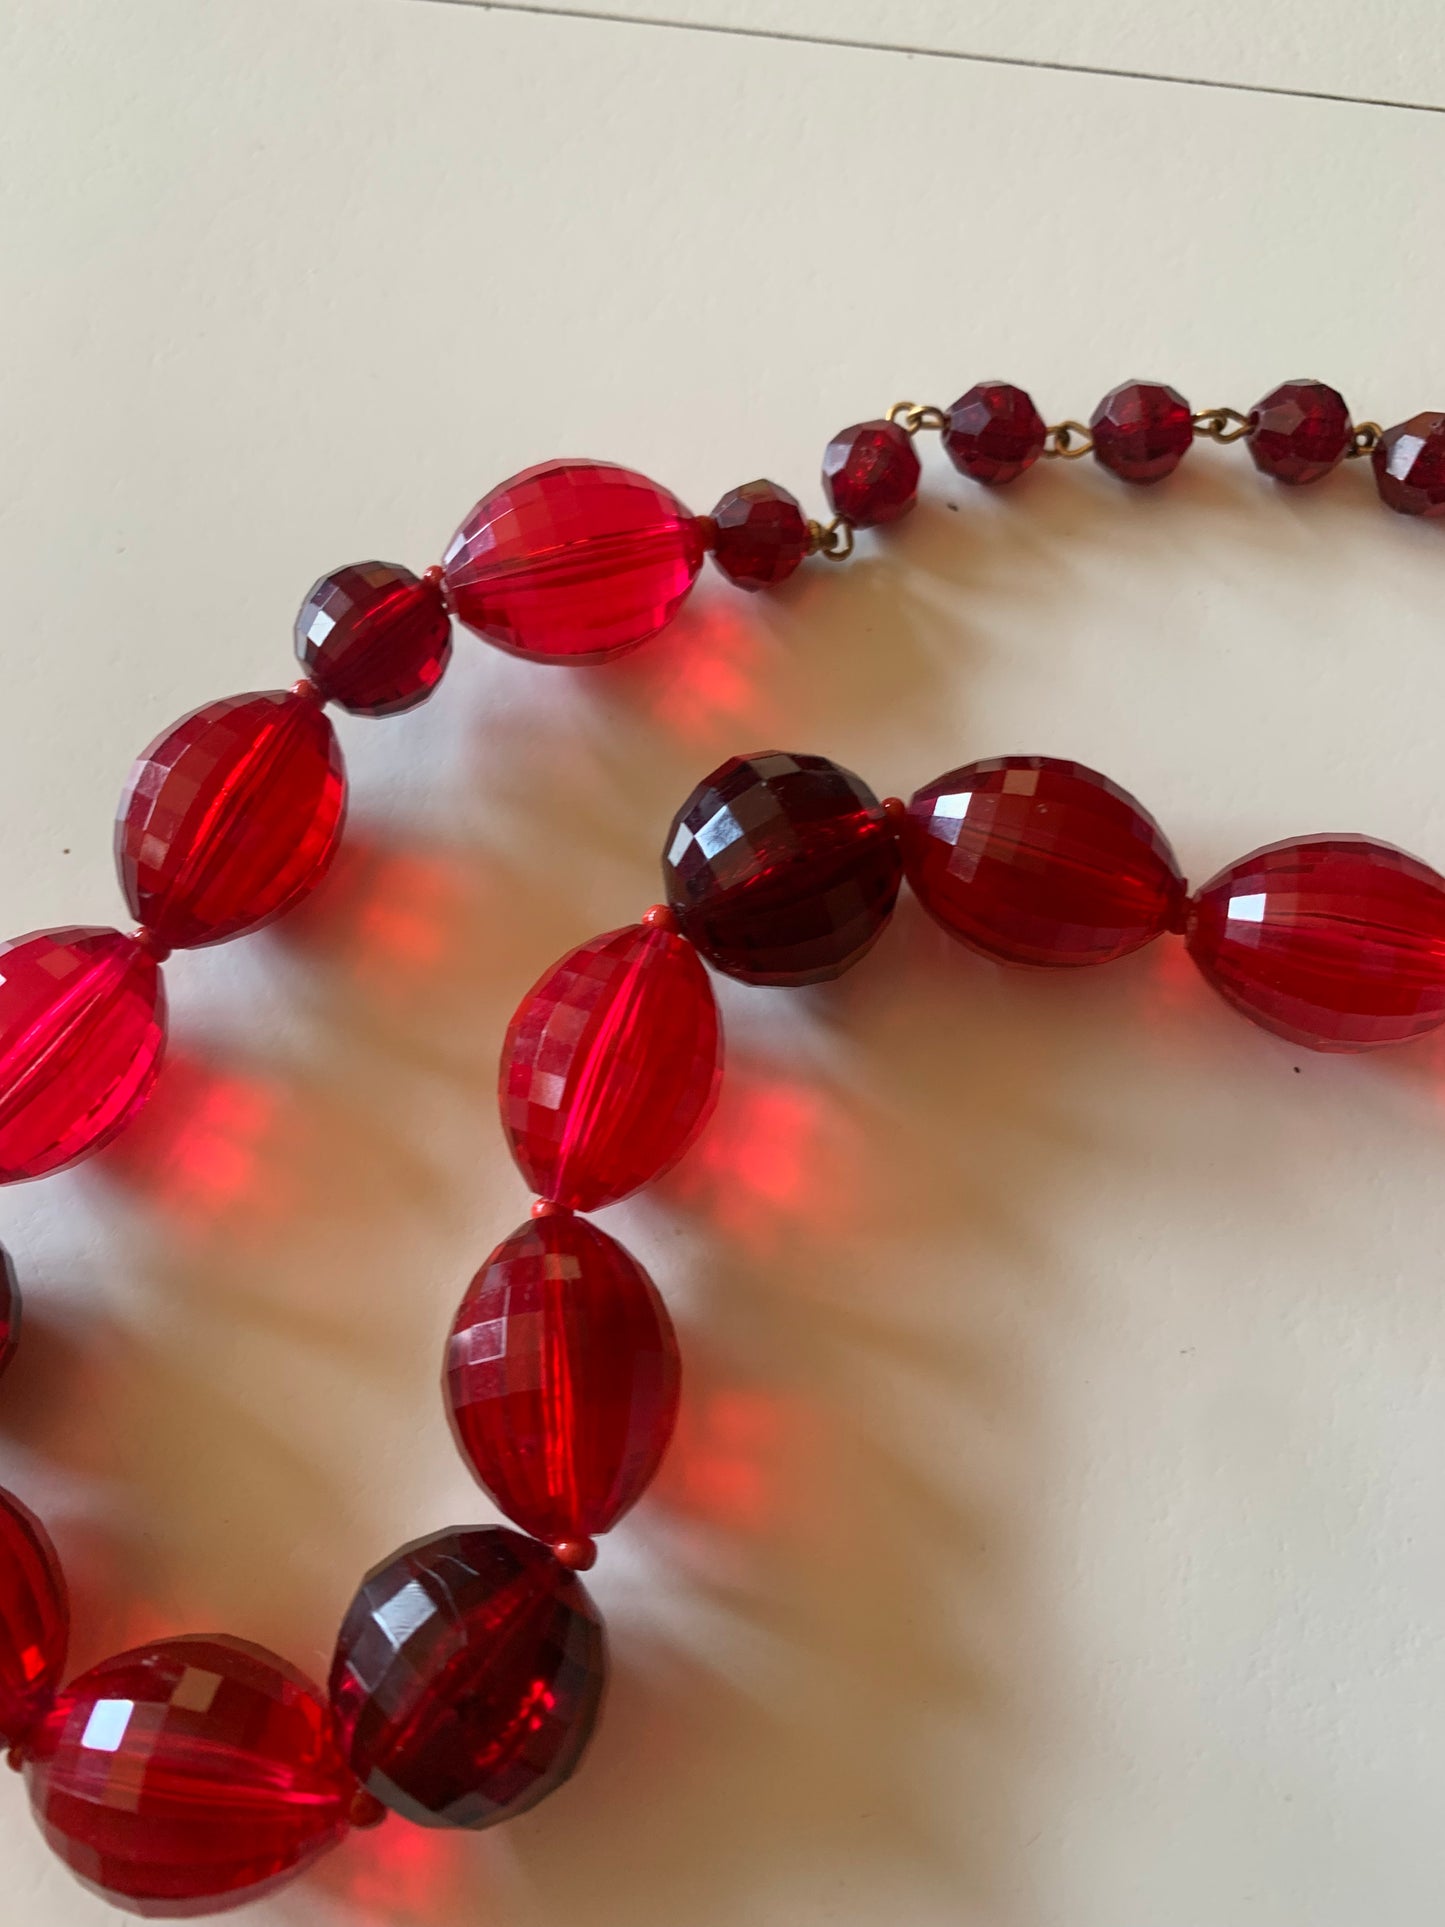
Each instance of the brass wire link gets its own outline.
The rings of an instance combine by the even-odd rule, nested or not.
[[[1076,420],[1067,419],[1047,427],[1043,455],[1047,459],[1077,460],[1091,453],[1094,446],[1092,433],[1087,425]]]
[[[1373,421],[1366,421],[1354,425],[1352,443],[1346,454],[1346,460],[1371,456],[1385,433],[1380,424]]]
[[[819,554],[826,560],[840,562],[852,555],[854,547],[854,525],[844,517],[836,516],[826,525],[810,518],[807,524],[809,539],[809,552]]]
[[[917,403],[910,401],[900,401],[892,405],[887,412],[886,418],[890,423],[901,425],[910,436],[916,434],[921,430],[940,431],[947,426],[947,417],[944,411],[934,405]]]
[[[1215,407],[1196,412],[1192,417],[1193,431],[1196,436],[1202,436],[1219,443],[1229,443],[1248,436],[1251,432],[1249,417],[1232,407]]]

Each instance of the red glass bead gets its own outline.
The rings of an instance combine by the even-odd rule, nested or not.
[[[22,1298],[13,1262],[7,1252],[0,1248],[0,1375],[10,1363],[18,1346],[22,1315]]]
[[[0,1184],[42,1176],[79,1160],[109,1141],[145,1101],[159,1068],[164,1043],[165,999],[157,962],[138,941],[113,930],[74,927],[41,931],[0,946]]]
[[[452,654],[451,624],[438,580],[418,576],[398,565],[373,560],[342,568],[318,580],[308,593],[295,623],[295,652],[325,699],[354,712],[381,717],[403,712],[426,700],[441,679]]]
[[[714,561],[720,570],[737,586],[751,591],[774,586],[789,578],[809,553],[810,539],[807,521],[796,498],[775,483],[760,479],[725,493],[712,512]]]
[[[1188,918],[1187,947],[1211,985],[1253,1020],[1292,1042],[1317,1050],[1355,1051],[1406,1041],[1445,1022],[1445,880],[1419,860],[1361,835],[1319,835],[1269,845],[1225,868],[1199,891]]]
[[[822,475],[824,489],[835,513],[859,527],[871,527],[896,520],[913,508],[922,469],[913,441],[902,426],[884,419],[857,424],[836,435],[825,450]]]
[[[222,1636],[162,1639],[103,1662],[72,1682],[30,1737],[24,1762],[33,1811],[51,1847],[87,1887],[130,1911],[152,1917],[189,1917],[256,1899],[279,1885],[344,1835],[355,1785],[338,1754],[329,1713],[310,1681],[263,1648]]]
[[[502,1051],[499,1096],[503,1125],[519,1167],[531,1188],[543,1197],[580,1210],[592,1210],[625,1197],[672,1166],[696,1136],[713,1107],[720,1070],[721,1038],[716,1005],[706,972],[691,945],[666,931],[639,923],[594,939],[563,956],[532,988],[512,1019]]]
[[[1383,432],[1372,453],[1372,465],[1378,491],[1383,502],[1397,512],[1432,518],[1445,514],[1445,413],[1424,412]]]
[[[256,929],[290,909],[320,882],[339,844],[347,792],[341,753],[332,726],[315,701],[293,691],[273,691],[222,700],[197,709],[159,737],[134,765],[121,800],[115,828],[115,852],[122,888],[136,920],[171,948],[206,945]]]
[[[447,1347],[445,1389],[456,1442],[480,1483],[507,1516],[533,1537],[546,1541],[580,1541],[607,1530],[643,1495],[672,1436],[678,1408],[680,1367],[675,1335],[661,1298],[645,1272],[617,1242],[581,1218],[562,1213],[529,1220],[496,1248],[468,1286]]]
[[[1164,384],[1134,381],[1114,388],[1098,405],[1089,422],[1095,458],[1119,478],[1134,484],[1152,484],[1170,475],[1190,447],[1194,436],[1190,405],[1175,389]]]
[[[938,778],[912,796],[901,828],[905,871],[922,904],[944,928],[986,954],[1013,964],[1077,966],[1108,961],[1134,950],[1180,921],[1185,890],[1173,853],[1155,821],[1128,793],[1083,764],[1045,757],[1013,756],[979,761]]]
[[[25,1740],[38,1720],[47,1713],[62,1677],[69,1637],[69,1605],[65,1582],[55,1550],[38,1519],[11,1494],[0,1490],[0,1743],[11,1746]]]
[[[941,442],[958,471],[981,483],[996,485],[1012,481],[1029,469],[1043,452],[1047,427],[1028,393],[1006,382],[983,382],[971,388],[949,407]]]
[[[662,628],[675,613],[698,575],[704,552],[703,534],[695,518],[670,492],[628,469],[594,461],[557,460],[525,470],[482,498],[457,531],[444,556],[446,586],[455,615],[486,639],[513,653],[543,662],[582,663],[603,661],[629,650]]]
[[[329,1678],[333,1706],[350,1764],[369,1792],[388,1807],[421,1825],[480,1828],[524,1812],[568,1779],[579,1763],[597,1719],[606,1678],[605,1636],[598,1613],[580,1580],[539,1543],[504,1528],[446,1529],[403,1548],[368,1574],[345,1616]]]
[[[1345,400],[1334,388],[1315,380],[1297,380],[1280,385],[1250,410],[1248,447],[1257,469],[1284,484],[1304,484],[1317,481],[1333,470],[1349,451],[1353,437],[1353,427]]]
[[[901,876],[899,848],[881,806],[861,779],[821,756],[770,751],[731,759],[697,786],[672,821],[665,847],[663,871],[667,897],[681,931],[719,970],[749,982],[800,985],[836,977],[860,959],[877,939],[893,911]]]

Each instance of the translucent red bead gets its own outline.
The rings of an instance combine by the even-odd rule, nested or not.
[[[65,1583],[55,1551],[40,1522],[11,1494],[0,1490],[0,1745],[12,1746],[24,1740],[50,1706],[63,1674],[69,1635],[69,1605]]]
[[[1445,413],[1423,412],[1383,432],[1372,453],[1372,466],[1381,501],[1398,512],[1425,517],[1445,515]]]
[[[508,1517],[530,1535],[549,1542],[587,1538],[607,1530],[641,1497],[662,1459],[677,1419],[680,1370],[676,1338],[662,1302],[647,1274],[616,1241],[581,1218],[562,1212],[530,1220],[499,1245],[473,1280],[459,1310],[446,1351],[445,1389],[456,1441],[480,1482]]]
[[[174,1918],[197,1915],[262,1897],[342,1837],[356,1786],[336,1751],[329,1712],[314,1687],[284,1661],[248,1642],[210,1636],[163,1639],[106,1661],[74,1680],[27,1741],[25,1767],[32,1806],[48,1843],[85,1885],[136,1914]]]
[[[539,1543],[503,1528],[449,1528],[403,1548],[368,1574],[345,1616],[329,1678],[332,1703],[350,1765],[369,1792],[385,1805],[420,1825],[480,1828],[525,1812],[572,1775],[595,1726],[606,1679],[605,1641],[600,1617],[580,1580]]]
[[[1128,793],[1083,764],[1038,756],[1014,756],[978,761],[936,779],[913,795],[901,824],[906,875],[924,906],[947,930],[990,956],[1015,964],[1075,966],[1109,961],[1139,947],[1180,922],[1185,890],[1172,851],[1155,821]]]
[[[0,1183],[39,1177],[62,1168],[93,1152],[115,1135],[146,1099],[159,1067],[164,1042],[165,1004],[159,970],[153,956],[133,938],[102,928],[63,928],[34,933],[0,947]]]
[[[699,523],[671,493],[631,470],[599,462],[570,460],[545,463],[518,474],[482,499],[457,531],[444,556],[446,586],[454,612],[467,625],[503,649],[541,661],[581,663],[608,660],[640,643],[669,622],[696,579],[705,550]]]
[[[855,425],[839,433],[826,447],[822,475],[825,492],[835,513],[859,527],[877,526],[899,518],[914,506],[922,468],[912,439],[901,425],[882,419]]]
[[[1095,459],[1124,481],[1144,485],[1158,482],[1172,472],[1189,449],[1194,435],[1190,405],[1176,390],[1164,384],[1134,381],[1115,387],[1098,405],[1089,422]]]
[[[712,512],[713,554],[716,565],[735,585],[750,591],[776,586],[791,576],[810,551],[809,526],[799,503],[788,491],[767,480],[757,480],[725,493]]]
[[[346,795],[342,756],[330,723],[317,703],[303,694],[274,690],[217,701],[197,710],[160,736],[133,766],[116,819],[115,850],[121,884],[131,912],[155,936],[170,947],[206,945],[258,928],[292,907],[320,881],[335,854],[343,823]]]
[[[941,441],[954,467],[973,480],[990,485],[1003,485],[1025,473],[1043,452],[1047,427],[1028,393],[1008,383],[983,382],[971,388],[948,408]]]
[[[14,1357],[18,1345],[22,1316],[22,1298],[13,1262],[8,1253],[0,1248],[0,1373],[1,1375]]]
[[[1324,478],[1346,456],[1352,444],[1353,428],[1347,405],[1338,390],[1314,380],[1298,380],[1281,384],[1250,410],[1248,446],[1256,467],[1273,479],[1289,485],[1307,484]]]
[[[325,699],[355,713],[383,716],[404,712],[427,699],[447,668],[452,652],[451,624],[439,582],[394,564],[372,561],[348,566],[321,578],[310,590],[295,621],[296,655]]]
[[[1292,1042],[1325,1051],[1356,1051],[1409,1040],[1445,1022],[1445,880],[1414,857],[1362,836],[1322,835],[1281,842],[1257,851],[1224,869],[1200,890],[1189,914],[1187,936],[1189,951],[1211,984],[1249,1017]]]

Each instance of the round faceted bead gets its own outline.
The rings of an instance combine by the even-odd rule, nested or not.
[[[79,1677],[60,1696],[26,1743],[25,1769],[33,1810],[49,1844],[86,1886],[134,1914],[186,1918],[256,1899],[291,1876],[342,1837],[356,1788],[338,1753],[329,1714],[315,1687],[285,1662],[246,1641],[207,1636],[163,1639],[107,1660]]]
[[[693,1140],[713,1107],[720,1072],[721,1036],[716,1003],[704,968],[691,944],[665,929],[638,924],[598,937],[566,954],[529,992],[512,1019],[502,1051],[499,1095],[503,1125],[522,1175],[539,1196],[583,1211],[622,1199],[669,1168]]]
[[[273,691],[221,700],[194,711],[158,738],[134,765],[122,797],[115,828],[115,852],[123,892],[133,914],[155,937],[172,948],[206,945],[258,928],[291,908],[320,882],[339,844],[347,790],[341,754],[332,726],[317,703],[300,692]]]
[[[480,1482],[505,1514],[531,1536],[549,1542],[584,1540],[611,1527],[640,1497],[656,1471],[675,1428],[681,1372],[675,1335],[659,1294],[644,1271],[617,1242],[578,1216],[561,1213],[529,1220],[496,1248],[467,1289],[447,1346],[445,1391],[457,1444]]]
[[[0,1491],[0,1743],[9,1747],[25,1740],[38,1720],[47,1713],[62,1677],[69,1637],[69,1603],[64,1579],[54,1548],[38,1519],[8,1492]]]
[[[0,1248],[0,1374],[9,1365],[17,1348],[22,1320],[22,1298],[13,1262],[7,1252]]]
[[[714,561],[720,570],[736,585],[749,591],[775,586],[789,578],[809,553],[810,533],[801,506],[788,491],[767,480],[757,480],[724,494],[712,512]]]
[[[919,458],[912,439],[900,424],[876,419],[843,430],[826,446],[822,474],[824,490],[835,513],[859,527],[871,527],[896,520],[914,507],[921,471]]]
[[[1385,431],[1372,452],[1372,462],[1378,493],[1385,504],[1398,512],[1432,518],[1445,514],[1445,413],[1423,412]]]
[[[447,1528],[400,1550],[366,1576],[344,1619],[330,1675],[332,1703],[350,1764],[372,1796],[421,1825],[480,1828],[524,1812],[568,1779],[580,1761],[597,1719],[606,1677],[605,1637],[598,1613],[580,1580],[539,1543],[503,1528]]]
[[[112,929],[81,927],[41,931],[0,946],[0,1183],[38,1177],[69,1165],[99,1148],[118,1132],[147,1098],[160,1065],[164,1041],[165,999],[157,962],[141,943]]]
[[[675,613],[699,572],[705,548],[697,519],[666,489],[627,469],[594,461],[560,459],[525,470],[482,498],[453,537],[442,562],[451,606],[461,620],[492,643],[539,662],[596,663],[621,654],[661,629]]]
[[[1209,982],[1249,1017],[1292,1042],[1324,1051],[1356,1051],[1409,1040],[1445,1022],[1445,880],[1417,859],[1360,835],[1320,835],[1277,843],[1248,855],[1223,870],[1199,891],[1188,916],[1187,947]]]
[[[1151,484],[1164,478],[1176,468],[1193,441],[1193,426],[1190,405],[1175,389],[1164,384],[1134,381],[1117,386],[1098,404],[1089,422],[1095,458],[1119,478],[1135,484]]]
[[[901,825],[905,870],[922,904],[945,929],[992,957],[1015,964],[1076,966],[1114,960],[1180,923],[1185,890],[1173,853],[1154,819],[1125,791],[1083,764],[1035,755],[982,760],[939,777],[912,796]]]
[[[1346,456],[1353,441],[1353,427],[1345,400],[1334,388],[1315,380],[1297,380],[1280,385],[1250,410],[1248,446],[1255,465],[1263,473],[1285,484],[1306,484],[1323,478]]]
[[[356,713],[378,716],[394,715],[418,705],[432,693],[449,663],[452,651],[451,624],[438,580],[418,577],[400,565],[373,561],[347,566],[319,579],[308,593],[295,623],[295,645],[298,658],[326,700]]]
[[[1012,481],[1029,469],[1043,452],[1047,427],[1028,393],[1006,382],[983,382],[971,388],[949,407],[941,442],[958,471],[981,483],[996,485]]]
[[[822,756],[771,751],[728,760],[694,790],[672,821],[662,862],[666,894],[681,931],[718,969],[748,982],[799,985],[836,977],[860,959],[875,942],[892,913],[902,873],[898,846],[881,805],[861,779]]]

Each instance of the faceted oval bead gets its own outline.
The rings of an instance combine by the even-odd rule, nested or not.
[[[563,956],[529,992],[512,1019],[502,1051],[499,1097],[503,1126],[522,1175],[540,1197],[588,1211],[623,1198],[672,1166],[699,1132],[714,1103],[721,1064],[721,1035],[716,1003],[704,968],[692,946],[671,932],[639,923],[594,939]]]
[[[971,388],[949,407],[941,442],[958,471],[980,483],[998,485],[1012,481],[1028,470],[1044,450],[1047,428],[1029,394],[1013,385],[1001,382],[983,382]]]
[[[982,760],[942,776],[915,793],[902,824],[903,859],[910,882],[924,906],[944,928],[990,956],[1015,964],[1076,966],[1113,960],[1141,946],[1180,921],[1185,891],[1173,853],[1154,819],[1128,793],[1085,765],[1035,755]]]
[[[714,563],[737,586],[751,591],[778,585],[792,574],[809,553],[810,537],[807,520],[797,499],[774,482],[759,479],[725,493],[712,512]]]
[[[451,625],[439,582],[390,563],[371,561],[345,567],[319,579],[308,593],[295,623],[296,655],[325,699],[353,712],[381,717],[406,711],[428,698],[441,678],[452,655]]]
[[[912,439],[900,424],[877,419],[842,430],[826,447],[822,475],[824,489],[834,512],[860,528],[875,526],[896,520],[914,507],[922,467]]]
[[[1353,427],[1345,399],[1332,386],[1313,380],[1297,380],[1282,384],[1256,404],[1249,414],[1249,450],[1257,469],[1283,484],[1302,485],[1322,479],[1346,456],[1353,440]]]
[[[348,1760],[367,1790],[383,1804],[420,1825],[481,1828],[526,1811],[568,1779],[579,1763],[597,1720],[606,1677],[605,1639],[600,1618],[581,1581],[544,1546],[507,1529],[448,1528],[403,1548],[367,1574],[343,1621],[330,1676],[332,1702]]]
[[[108,1143],[143,1103],[154,1083],[164,1047],[165,996],[156,960],[137,940],[106,928],[74,927],[41,931],[0,946],[0,1183],[39,1177],[71,1164]]]
[[[697,786],[672,821],[662,868],[667,897],[684,935],[720,970],[749,982],[800,985],[836,977],[862,957],[880,935],[893,910],[901,877],[900,851],[880,804],[861,779],[822,756],[770,751],[731,759]]]
[[[1095,458],[1121,479],[1136,484],[1152,484],[1172,473],[1192,444],[1193,428],[1190,405],[1173,387],[1158,383],[1133,381],[1116,387],[1099,403],[1089,422]]]
[[[698,575],[705,549],[699,523],[669,491],[628,469],[595,461],[557,460],[525,470],[482,498],[454,535],[442,562],[452,609],[465,624],[499,647],[539,662],[598,663],[627,651],[661,629],[673,616]]]
[[[66,1586],[56,1552],[39,1520],[9,1492],[0,1491],[0,1744],[12,1746],[23,1740],[49,1709],[62,1677],[69,1637],[69,1606]]]
[[[203,946],[256,929],[294,907],[324,876],[340,839],[346,800],[344,766],[333,728],[316,701],[304,694],[274,690],[218,701],[194,711],[156,739],[132,768],[116,820],[115,851],[122,889],[135,918],[170,948]]]
[[[1253,1020],[1294,1043],[1325,1051],[1356,1051],[1406,1041],[1445,1022],[1445,879],[1407,854],[1360,835],[1317,835],[1270,845],[1225,868],[1199,891],[1188,916],[1187,948],[1211,985]]]
[[[50,1846],[87,1887],[134,1913],[156,1917],[189,1917],[254,1900],[283,1882],[342,1837],[356,1788],[339,1755],[328,1711],[311,1682],[262,1647],[224,1637],[185,1636],[157,1641],[96,1665],[66,1688],[27,1743],[25,1769],[34,1814]]]
[[[1445,413],[1424,412],[1383,432],[1372,453],[1372,465],[1378,491],[1383,502],[1397,512],[1432,518],[1445,514]]]
[[[7,1252],[0,1248],[0,1375],[10,1363],[18,1346],[22,1316],[22,1297],[13,1262]]]
[[[617,1242],[584,1220],[562,1211],[533,1218],[500,1244],[471,1281],[448,1342],[444,1387],[457,1444],[480,1482],[507,1516],[533,1537],[549,1542],[586,1539],[609,1529],[642,1495],[657,1470],[672,1435],[678,1408],[680,1368],[676,1337],[661,1298],[645,1272]]]

